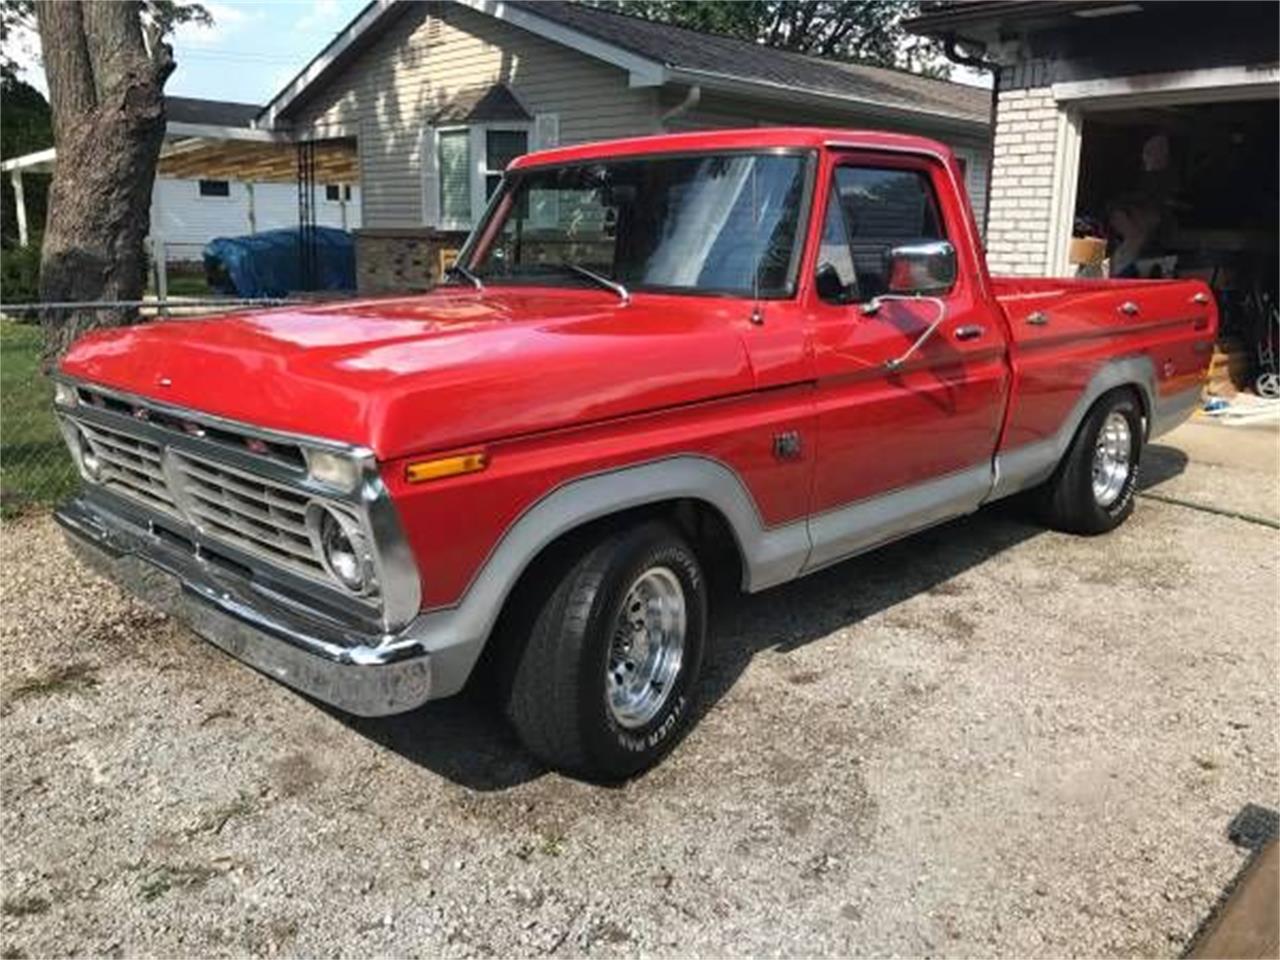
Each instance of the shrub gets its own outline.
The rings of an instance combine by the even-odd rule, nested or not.
[[[34,245],[6,247],[0,253],[0,303],[30,303],[39,299],[40,248]]]

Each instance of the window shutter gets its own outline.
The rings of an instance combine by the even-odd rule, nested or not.
[[[433,126],[425,126],[421,134],[419,148],[422,179],[422,194],[421,198],[423,223],[428,226],[438,226],[440,222],[440,183],[438,133]]]
[[[531,191],[530,200],[530,225],[536,229],[554,229],[559,223],[559,195],[554,191]],[[559,145],[559,117],[557,113],[545,113],[535,115],[531,150],[548,149]]]

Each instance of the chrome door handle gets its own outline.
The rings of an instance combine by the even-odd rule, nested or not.
[[[1139,305],[1132,301],[1126,301],[1119,306],[1118,310],[1127,316],[1136,316],[1140,311]]]
[[[1034,311],[1025,318],[1027,325],[1043,326],[1048,324],[1049,319],[1047,314],[1042,311]]]
[[[983,326],[974,324],[957,327],[954,334],[957,340],[965,341],[976,339],[982,336],[985,331]]]
[[[1197,292],[1191,298],[1192,302],[1202,305],[1208,304],[1210,298],[1205,292]]]

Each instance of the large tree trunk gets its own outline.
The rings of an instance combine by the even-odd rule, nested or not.
[[[40,293],[44,302],[138,300],[144,293],[147,269],[144,244],[149,228],[150,198],[165,127],[163,85],[174,67],[170,48],[156,37],[144,38],[139,3],[108,0],[37,0],[36,11],[52,111],[56,156],[42,251]],[[77,337],[88,329],[132,323],[138,315],[134,308],[98,310],[47,309],[42,316],[46,365],[51,367]]]

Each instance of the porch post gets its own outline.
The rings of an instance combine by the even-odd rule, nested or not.
[[[11,170],[10,176],[15,198],[16,215],[18,227],[19,241],[22,246],[26,246],[29,241],[27,214],[25,199],[23,175],[19,169]]]
[[[257,232],[257,225],[255,199],[255,185],[253,181],[246,181],[245,186],[247,197],[247,210],[249,233],[254,236]]]

